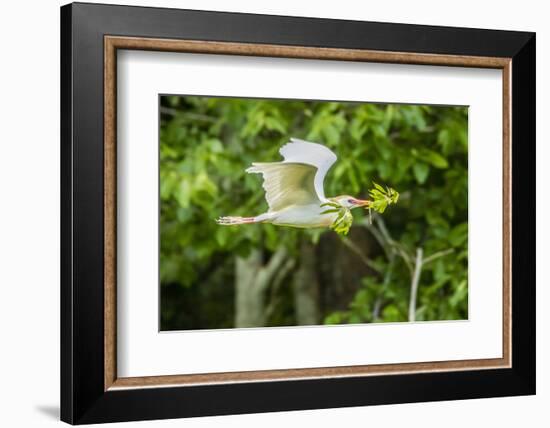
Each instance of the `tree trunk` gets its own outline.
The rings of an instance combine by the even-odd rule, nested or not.
[[[270,286],[281,270],[285,269],[286,263],[288,258],[286,249],[281,246],[274,253],[267,264],[263,264],[261,251],[256,249],[252,250],[248,257],[244,258],[240,257],[236,257],[235,294],[235,327],[239,328],[246,327],[260,327],[265,325],[266,321],[266,306],[265,299],[266,293]]]
[[[296,319],[297,325],[314,325],[319,323],[320,313],[319,284],[317,274],[317,268],[315,246],[308,239],[302,239],[300,246],[300,265],[294,276],[294,298]]]
[[[235,284],[236,288],[235,299],[236,310],[235,311],[235,327],[255,327],[264,325],[263,296],[262,290],[256,286],[254,279],[262,264],[261,251],[254,249],[247,258],[236,257],[236,269]]]

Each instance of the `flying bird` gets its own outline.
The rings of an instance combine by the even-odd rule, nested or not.
[[[267,212],[253,217],[239,217],[233,216],[221,217],[216,221],[221,225],[235,225],[259,223],[269,223],[281,226],[289,226],[299,228],[309,228],[332,227],[340,218],[342,210],[349,214],[349,210],[359,207],[369,208],[374,201],[360,199],[347,195],[343,195],[330,198],[325,197],[323,184],[326,174],[337,159],[336,155],[328,148],[320,144],[297,139],[291,137],[290,142],[281,147],[279,152],[285,160],[279,162],[259,163],[254,163],[245,172],[263,175],[263,187],[269,208]],[[385,203],[396,202],[398,197],[394,197],[395,201],[389,201]]]

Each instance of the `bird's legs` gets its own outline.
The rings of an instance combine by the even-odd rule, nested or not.
[[[276,215],[273,213],[265,213],[254,217],[227,216],[221,217],[216,220],[217,223],[221,225],[238,225],[242,224],[265,223],[270,223],[272,219]]]
[[[256,223],[256,217],[248,217],[228,216],[224,216],[226,217],[221,217],[215,221],[221,225],[234,225],[247,224]]]

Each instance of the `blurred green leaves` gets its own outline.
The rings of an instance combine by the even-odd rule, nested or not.
[[[413,169],[414,175],[418,184],[424,184],[428,177],[430,170],[429,166],[427,164],[420,162],[418,162],[413,165]]]
[[[411,254],[417,246],[423,247],[426,255],[452,248],[454,253],[425,266],[419,286],[417,320],[462,319],[467,317],[468,165],[467,108],[438,106],[199,97],[195,96],[161,96],[160,161],[160,275],[163,288],[173,283],[187,289],[216,281],[216,288],[231,287],[235,255],[248,255],[251,248],[263,247],[266,257],[280,245],[285,245],[293,256],[299,259],[298,241],[304,236],[317,245],[321,237],[335,232],[328,229],[300,230],[269,225],[255,225],[247,227],[218,227],[213,219],[226,215],[257,215],[267,210],[260,177],[243,172],[253,162],[280,161],[279,149],[291,137],[308,139],[328,146],[337,154],[338,160],[325,179],[325,194],[330,197],[347,193],[363,200],[373,196],[368,192],[373,181],[385,183],[401,192],[398,204],[384,212],[383,217],[394,240]],[[326,323],[405,321],[410,290],[410,275],[407,264],[390,252],[372,256],[379,270],[356,283],[356,291],[344,308],[331,307],[329,303],[323,309]],[[356,210],[348,239],[353,239],[353,228],[365,228],[372,234],[367,212]],[[351,219],[346,214],[339,225],[342,233]],[[164,322],[178,322],[166,312]],[[382,201],[379,211],[386,209]]]

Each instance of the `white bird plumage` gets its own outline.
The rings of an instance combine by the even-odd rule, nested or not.
[[[346,195],[330,199],[326,199],[324,191],[324,180],[330,168],[337,161],[337,156],[328,148],[323,145],[294,138],[290,138],[290,142],[281,147],[279,152],[285,160],[279,162],[259,163],[254,163],[246,171],[250,173],[262,174],[266,200],[269,207],[267,212],[255,217],[221,217],[217,223],[224,225],[231,225],[253,223],[267,223],[304,228],[319,227],[327,227],[331,225],[337,216],[335,212],[325,213],[328,209],[322,205],[332,201],[349,208],[364,206],[367,201],[356,199]]]
[[[329,169],[337,161],[337,156],[329,149],[322,145],[293,138],[278,151],[284,158],[283,162],[261,163],[254,163],[246,171],[250,173],[262,173],[264,181],[263,186],[266,193],[266,199],[271,211],[277,211],[286,206],[293,205],[302,205],[312,203],[322,203],[326,201],[323,185],[324,179]]]

